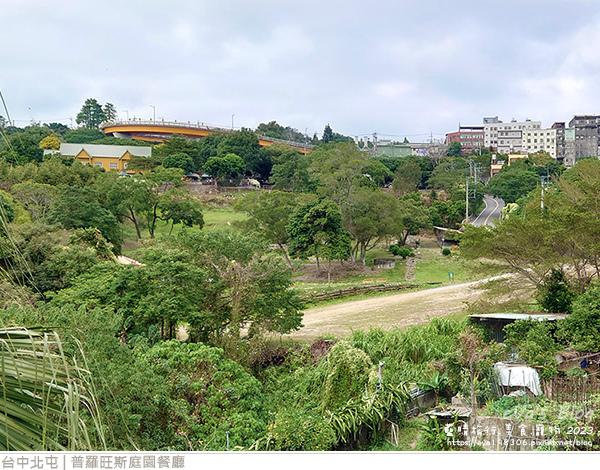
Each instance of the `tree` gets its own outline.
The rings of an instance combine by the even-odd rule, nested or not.
[[[236,178],[244,172],[246,165],[242,159],[242,158],[235,154],[231,153],[221,157],[212,157],[208,159],[204,166],[205,171],[214,178],[216,185],[218,181],[227,178]]]
[[[179,189],[173,189],[164,194],[159,203],[158,207],[161,215],[159,219],[167,222],[171,220],[171,228],[168,235],[171,235],[175,224],[181,224],[190,227],[197,226],[200,230],[204,225],[204,220],[202,212],[202,207],[200,201],[195,197],[186,189],[183,190]]]
[[[597,352],[600,348],[600,289],[598,285],[594,285],[586,292],[578,297],[574,302],[572,308],[572,313],[565,319],[560,322],[558,335],[563,341],[567,341],[573,349],[583,352]]]
[[[447,150],[447,156],[452,157],[459,157],[461,154],[462,150],[462,146],[460,142],[455,141],[455,142],[450,143]]]
[[[405,163],[397,167],[397,168],[393,175],[392,187],[395,193],[402,195],[416,191],[422,179],[422,171],[420,166],[416,163],[412,161],[406,161]]]
[[[354,261],[359,261],[364,265],[367,251],[372,248],[385,238],[391,236],[400,237],[404,230],[403,213],[395,196],[383,193],[379,190],[362,188],[351,194],[348,204],[344,206],[344,227],[352,234],[355,244],[352,250],[352,257]]]
[[[424,206],[423,202],[418,194],[414,193],[414,197],[410,194],[404,197],[399,199],[399,212],[401,215],[401,219],[403,226],[402,238],[398,241],[401,245],[405,245],[409,235],[418,235],[421,229],[431,225],[428,208]]]
[[[23,205],[31,214],[32,220],[38,220],[46,217],[53,203],[56,196],[56,188],[50,185],[31,182],[24,182],[12,185],[11,192],[15,199]]]
[[[322,140],[322,144],[335,143],[353,143],[353,139],[351,137],[347,137],[341,134],[334,132],[328,123],[324,128]]]
[[[101,123],[106,120],[106,116],[101,106],[95,98],[87,98],[76,118],[76,122],[87,129],[98,129]]]
[[[117,111],[115,107],[112,103],[107,103],[103,106],[102,110],[104,114],[104,117],[106,121],[116,121],[118,117],[117,115]]]
[[[290,215],[298,204],[295,194],[278,191],[271,191],[269,192],[253,192],[246,195],[235,204],[235,210],[243,212],[249,215],[252,226],[256,226],[265,239],[274,244],[278,245],[285,257],[290,268],[294,268],[293,267],[285,246],[289,238],[287,227]]]
[[[253,175],[259,175],[266,179],[269,177],[272,165],[261,150],[259,142],[258,136],[248,129],[243,129],[227,135],[217,146],[218,156],[223,157],[233,154],[240,156],[246,166],[239,174],[246,172]]]
[[[515,203],[519,198],[523,197],[538,186],[540,179],[536,173],[525,169],[520,169],[514,166],[504,168],[496,175],[492,177],[486,187],[486,192],[494,196],[500,197],[507,203]]]
[[[341,210],[342,204],[347,202],[352,191],[358,186],[358,182],[363,176],[368,157],[353,144],[347,143],[332,143],[316,147],[310,154],[312,161],[309,171],[311,176],[319,185],[319,190],[321,194],[330,198],[337,203]]]
[[[59,138],[54,135],[50,135],[41,140],[39,144],[40,148],[44,149],[45,150],[59,150],[60,148],[61,142]]]
[[[275,189],[296,192],[305,192],[315,190],[315,185],[311,180],[309,171],[310,161],[309,157],[293,149],[289,148],[273,159],[274,164],[272,168],[272,174],[270,179]]]
[[[197,232],[181,232],[172,243],[188,252],[191,262],[204,268],[208,273],[208,282],[206,286],[209,293],[209,301],[202,306],[202,311],[198,316],[189,320],[194,332],[192,336],[201,341],[214,335],[218,336],[225,331],[235,337],[239,336],[241,328],[246,328],[249,335],[253,336],[261,331],[285,333],[298,329],[301,325],[302,314],[301,309],[303,303],[292,288],[291,271],[283,266],[280,259],[265,256],[268,246],[253,232],[242,234],[230,231],[213,231],[209,233]]]
[[[115,216],[106,209],[101,206],[95,193],[89,189],[73,187],[63,187],[59,189],[53,206],[48,215],[48,220],[52,223],[58,223],[67,229],[72,229],[94,227],[98,228],[106,240],[113,244],[115,253],[120,254],[123,237],[122,230]]]
[[[342,215],[336,204],[329,200],[323,199],[319,201],[310,202],[296,208],[290,217],[287,229],[290,235],[289,250],[292,255],[301,259],[306,259],[310,256],[315,256],[317,264],[318,273],[320,274],[320,258],[328,259],[329,263],[328,275],[331,275],[331,261],[335,259],[348,259],[351,251],[351,235],[342,227]]]
[[[165,168],[179,168],[183,170],[186,175],[191,172],[194,168],[194,164],[193,160],[190,156],[185,153],[177,153],[166,156],[162,162],[162,166]]]
[[[193,162],[191,169],[186,171],[186,173],[190,171],[199,171],[203,164],[206,162],[207,158],[203,153],[203,148],[208,144],[204,141],[207,139],[211,140],[214,139],[213,135],[209,135],[200,141],[193,139],[189,139],[179,135],[174,134],[166,141],[155,146],[153,150],[153,157],[156,157],[157,161],[163,162],[164,159],[172,155],[179,155],[184,154],[191,158]],[[214,155],[216,157],[216,151]]]

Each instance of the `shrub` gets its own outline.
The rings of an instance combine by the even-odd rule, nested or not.
[[[413,255],[412,249],[406,247],[402,247],[397,245],[392,245],[389,250],[394,256],[398,256],[403,258],[404,259]]]
[[[447,248],[444,248],[442,251],[442,255],[444,256],[448,256],[452,254],[452,253],[451,249]]]

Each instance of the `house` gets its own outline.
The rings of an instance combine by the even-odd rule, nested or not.
[[[131,156],[150,157],[152,149],[151,147],[113,145],[84,144],[61,143],[59,151],[61,155],[76,158],[85,164],[102,167],[106,170],[127,171],[127,164]]]

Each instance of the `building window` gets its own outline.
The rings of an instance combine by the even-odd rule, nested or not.
[[[94,166],[102,167],[102,163],[101,162],[98,162],[94,163]]]
[[[110,164],[110,168],[114,168],[114,169],[118,168],[118,164],[114,162],[111,162]]]

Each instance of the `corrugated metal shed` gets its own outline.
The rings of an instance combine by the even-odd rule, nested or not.
[[[498,342],[504,342],[504,335],[503,328],[507,325],[515,321],[522,320],[553,321],[557,321],[566,318],[567,314],[553,314],[538,312],[540,313],[505,313],[479,314],[471,315],[470,317],[473,322],[482,324],[492,330],[493,339]]]

